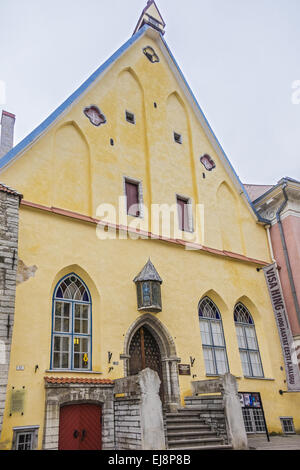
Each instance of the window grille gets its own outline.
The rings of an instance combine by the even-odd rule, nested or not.
[[[37,446],[38,438],[38,434],[39,426],[27,426],[23,427],[17,427],[13,428],[13,435],[12,450],[20,450],[22,451],[27,450],[35,450]]]
[[[260,409],[242,408],[242,410],[244,421],[246,433],[250,434],[251,433],[265,433],[266,431],[263,414],[262,410]]]
[[[240,302],[235,306],[234,313],[234,318],[239,349],[243,372],[244,376],[253,377],[264,377],[263,370],[259,350],[254,323],[251,315],[247,308]]]
[[[80,278],[74,274],[70,274],[61,280],[55,290],[53,298],[52,346],[51,369],[70,369],[87,370],[91,369],[91,298],[88,289]]]
[[[199,314],[200,329],[202,341],[202,345],[204,357],[206,372],[209,375],[222,375],[229,371],[224,334],[221,317],[221,315],[217,307],[211,299],[206,297],[200,301],[198,310]]]
[[[295,432],[294,424],[293,419],[292,417],[281,417],[280,419],[284,435],[285,434],[294,434]]]
[[[128,111],[125,112],[126,117],[126,121],[132,124],[135,124],[135,115],[132,113]]]
[[[32,433],[19,433],[17,437],[17,450],[32,450]]]

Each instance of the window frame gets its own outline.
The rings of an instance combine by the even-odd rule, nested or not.
[[[52,318],[51,343],[50,370],[66,371],[70,370],[79,372],[92,371],[92,300],[91,295],[87,286],[83,280],[75,273],[69,273],[59,280],[54,289],[52,300]],[[73,276],[79,280],[82,284],[88,297],[88,301],[83,301],[81,300],[57,297],[57,291],[64,280]],[[69,338],[68,357],[68,367],[60,367],[54,366],[54,353],[59,351],[55,351],[54,346],[56,337]],[[66,303],[70,304],[69,332],[56,331],[55,327],[56,311],[55,309],[57,302]],[[88,366],[79,368],[74,366],[76,353],[74,340],[76,338],[86,338],[88,341]],[[87,333],[80,333],[75,331],[75,315],[76,305],[84,305],[88,306],[88,324]]]
[[[183,142],[182,135],[175,131],[173,131],[173,134],[174,142],[178,144],[182,145]]]
[[[162,307],[162,300],[160,284],[158,281],[150,280],[146,281],[139,281],[136,283],[137,291],[137,296],[138,310],[142,311],[146,311],[154,307],[161,311]],[[145,304],[144,286],[149,285],[149,303]],[[159,285],[159,287],[155,295],[155,290]],[[155,302],[156,299],[156,304]]]
[[[219,376],[223,375],[228,372],[230,372],[228,359],[226,342],[224,332],[222,318],[221,314],[216,304],[207,296],[205,296],[199,301],[198,306],[198,313],[200,332],[201,340],[202,344],[203,356],[204,356],[204,350],[211,350],[213,359],[214,371],[213,373],[207,371],[207,366],[204,357],[204,361],[206,373],[207,376]],[[204,300],[208,300],[212,303],[218,314],[219,318],[215,317],[201,316],[200,313],[201,304]],[[212,328],[212,323],[216,323],[220,325],[220,331],[222,335],[223,346],[221,346],[214,344],[214,338]],[[224,352],[226,368],[226,370],[223,374],[218,371],[218,363],[216,355],[216,350],[220,350]],[[208,333],[210,338],[211,344],[207,344],[203,342],[201,327],[201,322],[205,323],[204,321],[208,323],[209,329]]]
[[[288,435],[291,434],[296,434],[294,423],[294,421],[293,417],[289,416],[281,416],[280,419],[281,424],[283,433]],[[288,420],[291,422],[287,425],[292,428],[292,431],[288,431],[285,429],[284,420]]]
[[[144,219],[144,211],[143,192],[142,181],[131,177],[125,176],[123,176],[123,192],[125,199],[125,209],[126,215],[131,217]],[[135,215],[128,213],[127,202],[127,196],[126,185],[127,183],[136,185],[138,189],[138,201],[139,215]]]
[[[262,408],[258,408],[242,407],[242,411],[245,428],[246,433],[249,434],[259,434],[266,433],[266,427],[264,419],[263,412]]]
[[[13,431],[12,450],[36,450],[38,442],[38,439],[39,425],[36,426],[29,426],[15,427],[14,426]],[[20,446],[19,440],[21,435],[29,435],[27,434],[31,435],[30,449],[18,449],[19,444]]]
[[[133,112],[126,110],[125,111],[125,116],[126,122],[130,123],[130,124],[134,125],[136,124],[136,120],[135,115]],[[133,119],[130,118],[131,115]]]
[[[264,371],[260,353],[259,346],[257,338],[255,324],[253,318],[251,314],[247,308],[242,302],[238,302],[234,308],[234,320],[239,350],[240,358],[242,366],[242,369],[244,377],[257,378],[261,379],[265,377],[264,375]],[[235,320],[236,308],[239,306],[243,306],[241,307],[245,309],[248,316],[252,323],[248,323]],[[262,375],[254,375],[253,368],[251,360],[251,353],[255,353],[258,354],[260,368],[261,368]],[[249,348],[248,338],[246,333],[246,329],[250,329],[254,332],[254,336],[257,349]],[[240,347],[238,338],[239,336],[237,333],[237,326],[242,328],[244,344],[245,343],[247,347]],[[241,353],[246,353],[247,357],[247,364],[250,374],[245,374]]]
[[[194,231],[193,210],[193,203],[192,198],[176,193],[177,218],[177,222],[179,231],[184,232],[193,233]],[[178,204],[178,200],[180,200],[186,203],[187,209],[187,221],[188,227],[186,228],[187,227],[182,228],[182,225],[180,225],[179,209],[180,205]],[[184,221],[183,219],[183,223],[184,225]]]

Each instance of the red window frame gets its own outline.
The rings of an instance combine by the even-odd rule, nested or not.
[[[125,191],[127,203],[127,214],[134,217],[139,217],[140,215],[140,204],[139,183],[137,182],[131,181],[126,179],[125,182]]]
[[[189,217],[190,213],[190,206],[189,208],[190,203],[188,198],[185,198],[181,196],[177,195],[176,197],[177,203],[178,221],[179,229],[182,231],[193,231],[191,230]]]

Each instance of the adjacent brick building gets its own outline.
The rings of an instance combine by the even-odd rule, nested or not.
[[[7,384],[11,343],[14,318],[16,279],[18,260],[18,239],[19,205],[22,196],[17,192],[6,186],[0,183],[0,375],[1,379],[0,384],[0,433],[2,428],[3,414],[6,397],[6,390]]]
[[[269,231],[273,254],[272,254],[279,267],[279,274],[291,328],[295,343],[300,341],[300,235],[300,182],[292,178],[286,177],[280,180],[276,185],[246,185],[246,188],[258,213],[264,218],[270,221],[270,227]]]

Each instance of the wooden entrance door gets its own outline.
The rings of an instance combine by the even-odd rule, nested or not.
[[[145,327],[141,327],[134,335],[131,341],[129,353],[130,354],[129,371],[129,375],[136,375],[142,370],[148,367],[157,372],[161,381],[160,392],[160,397],[163,403],[163,379],[162,370],[161,355],[158,344],[153,336],[149,330]]]
[[[102,445],[101,424],[101,407],[93,404],[77,404],[75,405],[69,405],[61,407],[60,412],[59,435],[59,450],[101,450]]]

